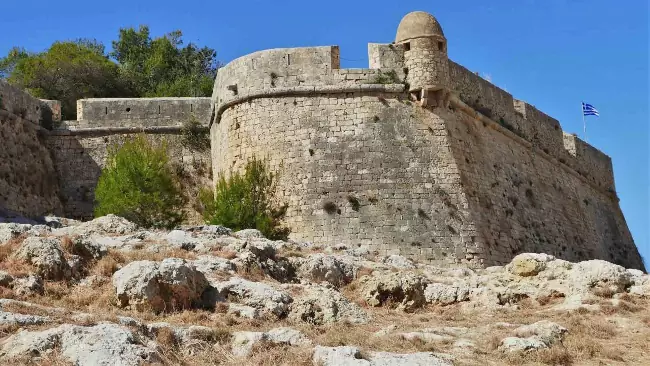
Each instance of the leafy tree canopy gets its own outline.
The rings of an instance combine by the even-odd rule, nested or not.
[[[15,46],[5,57],[0,58],[0,77],[5,78],[12,84],[27,90],[33,95],[40,98],[61,100],[63,119],[76,119],[76,100],[85,98],[110,97],[148,97],[207,96],[211,95],[213,82],[219,65],[216,59],[216,51],[207,47],[199,47],[191,42],[184,46],[181,31],[175,31],[159,38],[152,38],[148,26],[140,26],[138,30],[131,28],[123,28],[119,30],[118,40],[112,42],[112,51],[107,53],[103,44],[95,40],[81,39],[73,41],[56,42],[48,49],[39,53],[33,53]]]

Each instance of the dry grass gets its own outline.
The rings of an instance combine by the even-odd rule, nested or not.
[[[212,255],[226,259],[231,260],[236,258],[237,256],[237,252],[223,248],[219,248],[212,251],[211,252]]]
[[[266,274],[263,269],[256,265],[245,267],[237,270],[239,276],[250,281],[257,281],[255,282],[263,281],[266,279],[271,279]]]
[[[30,264],[13,258],[12,255],[20,246],[27,236],[23,234],[6,242],[4,245],[0,245],[0,270],[5,271],[15,277],[25,277],[32,273],[36,272],[36,268]]]

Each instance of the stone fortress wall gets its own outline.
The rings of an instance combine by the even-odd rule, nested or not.
[[[286,220],[294,238],[328,244],[364,245],[381,254],[402,254],[444,265],[486,266],[505,263],[519,252],[546,252],[568,260],[599,258],[634,268],[644,267],[619,207],[615,191],[611,159],[576,136],[563,132],[558,121],[497,87],[447,58],[447,43],[439,23],[429,14],[418,12],[407,15],[399,26],[396,43],[369,45],[370,69],[341,69],[337,46],[267,50],[240,57],[219,70],[213,91],[211,120],[212,159],[214,176],[241,168],[251,156],[266,157],[281,175],[279,198],[290,205]]]
[[[12,214],[23,214],[31,216],[40,216],[50,214],[63,214],[63,207],[59,197],[59,187],[57,182],[53,160],[46,146],[44,130],[41,126],[44,120],[51,119],[52,111],[49,107],[49,101],[41,101],[32,97],[28,94],[0,80],[0,149],[0,211],[3,215]]]
[[[165,140],[176,173],[182,178],[183,190],[190,202],[188,209],[190,221],[199,222],[198,214],[193,206],[198,190],[211,184],[211,162],[209,149],[199,150],[182,143],[182,125],[191,120],[195,120],[206,128],[210,117],[210,98],[131,98],[91,99],[79,100],[77,104],[78,121],[61,121],[61,105],[56,101],[40,100],[0,80],[0,133],[3,143],[0,153],[0,211],[1,215],[21,215],[31,217],[53,214],[78,219],[93,218],[94,191],[102,169],[106,162],[109,146],[142,132],[152,141]]]
[[[182,144],[182,125],[193,119],[206,126],[209,120],[210,106],[210,98],[100,98],[79,100],[77,104],[77,121],[61,121],[56,128],[49,132],[47,143],[52,154],[60,184],[63,204],[66,217],[81,219],[93,218],[94,190],[106,161],[109,147],[142,132],[152,141],[166,140],[170,158],[175,167],[175,172],[182,177],[183,187],[191,206],[199,188],[211,186],[211,163],[209,150],[198,151]],[[198,221],[197,215],[192,208],[188,206],[191,220]]]

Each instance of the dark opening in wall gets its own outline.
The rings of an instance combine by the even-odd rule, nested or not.
[[[440,51],[444,51],[444,42],[440,41],[438,43],[438,50]]]
[[[131,111],[130,107],[127,107],[126,110],[127,113]]]
[[[408,43],[404,43],[404,50],[406,51],[410,51],[410,42],[406,42]]]
[[[161,107],[159,104],[158,109],[158,114],[161,114]]]
[[[106,116],[108,113],[108,109],[109,108],[105,107],[105,112]]]
[[[292,64],[291,63],[290,54],[287,54],[287,64],[288,66]]]

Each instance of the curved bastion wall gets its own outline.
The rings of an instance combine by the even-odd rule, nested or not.
[[[644,268],[617,202],[610,158],[575,136],[562,131],[559,122],[448,59],[439,85],[414,87],[408,83],[409,75],[423,75],[405,64],[418,43],[407,44],[369,44],[370,69],[340,69],[339,49],[335,46],[265,50],[241,57],[219,69],[212,96],[211,129],[213,176],[241,169],[250,157],[268,158],[272,168],[280,173],[278,198],[289,205],[285,223],[292,229],[292,238],[326,244],[364,245],[380,254],[401,254],[443,265],[485,266],[505,263],[520,252],[546,252],[568,260],[603,259],[634,268]]]

